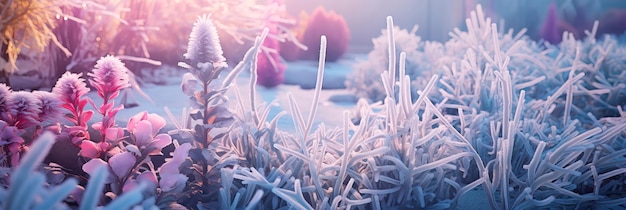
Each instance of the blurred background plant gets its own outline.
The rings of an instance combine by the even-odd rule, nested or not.
[[[34,0],[2,0],[0,4],[1,11],[0,16],[0,37],[1,41],[0,56],[0,78],[2,82],[10,85],[9,75],[13,74],[19,68],[16,64],[17,60],[23,49],[27,49],[33,52],[42,52],[49,43],[53,42],[64,54],[68,55],[70,53],[58,42],[53,30],[57,24],[54,17],[59,14],[62,5],[70,4],[74,1],[68,0],[56,1]]]
[[[343,16],[331,10],[327,11],[324,7],[320,6],[315,9],[310,16],[306,25],[306,29],[302,37],[302,43],[308,47],[308,50],[300,54],[300,58],[311,60],[319,60],[319,50],[320,42],[319,37],[323,35],[327,37],[328,42],[327,55],[327,62],[334,62],[341,58],[347,51],[350,38],[350,32]]]
[[[301,11],[298,19],[297,26],[293,27],[292,32],[299,41],[309,49],[301,49],[292,43],[285,43],[280,46],[286,48],[285,53],[281,52],[281,56],[288,61],[293,61],[298,59],[315,60],[319,60],[319,37],[323,35],[327,37],[329,43],[327,51],[327,62],[334,62],[338,60],[348,51],[348,47],[350,40],[350,31],[344,17],[332,10],[328,10],[322,6],[317,6],[310,15],[303,11]]]
[[[186,40],[186,33],[192,28],[183,22],[192,22],[199,14],[212,14],[219,32],[224,38],[225,54],[230,62],[238,61],[264,27],[271,26],[276,27],[276,33],[269,38],[281,41],[297,41],[288,30],[295,22],[278,11],[284,10],[284,5],[271,1],[243,0],[230,1],[224,0],[186,0],[166,1],[144,0],[89,0],[85,1],[73,0],[56,0],[52,1],[30,0],[9,0],[2,2],[2,40],[3,58],[6,62],[3,66],[3,82],[10,84],[9,75],[19,67],[16,60],[23,60],[24,74],[34,74],[35,78],[25,77],[21,79],[37,80],[37,84],[26,85],[18,84],[17,89],[36,89],[42,87],[50,87],[65,71],[76,72],[87,72],[97,59],[108,54],[114,54],[125,62],[141,85],[141,75],[154,76],[160,75],[144,72],[154,70],[162,64],[173,66],[182,58]],[[172,68],[165,68],[171,71],[177,71]],[[49,41],[56,45],[48,45]]]

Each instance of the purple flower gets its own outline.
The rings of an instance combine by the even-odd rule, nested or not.
[[[40,108],[40,112],[38,118],[39,122],[50,121],[55,121],[59,119],[62,115],[62,107],[63,103],[57,95],[50,92],[44,91],[34,91],[33,94],[39,99],[38,104]]]
[[[98,60],[92,73],[88,73],[89,76],[94,77],[90,80],[90,84],[98,91],[99,96],[106,100],[110,100],[118,96],[120,90],[129,86],[130,86],[129,79],[128,71],[124,64],[118,58],[108,55],[110,56],[103,57]]]
[[[225,60],[217,31],[216,30],[215,26],[209,16],[204,15],[199,17],[195,23],[190,34],[187,51],[184,55],[185,58],[194,62],[194,64],[203,63],[211,63],[215,66],[219,64],[221,65],[225,65]]]
[[[12,117],[12,124],[18,128],[22,129],[38,124],[37,119],[41,111],[41,107],[38,103],[39,100],[37,98],[33,93],[24,91],[18,91],[10,94],[7,98],[7,106],[9,113]]]

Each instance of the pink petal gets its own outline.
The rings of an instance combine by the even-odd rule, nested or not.
[[[114,108],[109,112],[109,116],[114,116],[120,111],[124,109],[124,105],[122,104],[120,104],[120,105]]]
[[[164,127],[166,123],[165,119],[157,114],[149,114],[147,119],[152,125],[152,134],[155,135],[157,134],[160,129]]]
[[[133,167],[136,161],[136,158],[132,153],[128,152],[123,152],[113,156],[109,159],[109,164],[112,170],[117,177],[120,178],[127,176],[130,171]]]
[[[114,104],[112,103],[106,103],[108,104],[104,104],[100,107],[99,111],[102,115],[102,113],[107,113],[108,110],[109,112],[112,108]]]
[[[118,144],[117,143],[124,135],[124,130],[121,128],[117,128],[113,127],[115,128],[107,128],[105,131],[106,140],[114,144]]]
[[[137,114],[130,118],[127,124],[127,130],[132,131],[134,128],[136,123],[147,118],[147,112],[144,111],[144,112],[137,113]]]
[[[82,166],[82,170],[87,173],[91,176],[93,176],[96,169],[101,166],[105,166],[108,167],[108,165],[106,162],[99,158],[93,158]]]
[[[135,124],[134,130],[130,130],[133,134],[135,138],[135,144],[140,148],[141,148],[148,145],[148,144],[152,142],[153,138],[151,137],[153,136],[151,132],[152,128],[152,123],[151,125],[149,121],[143,120]]]
[[[88,140],[84,140],[79,145],[81,149],[79,153],[80,156],[91,158],[95,158],[99,157],[100,153],[100,152],[99,148],[97,144],[93,142]]]
[[[94,112],[92,110],[88,110],[88,111],[83,112],[80,118],[81,118],[81,122],[85,123],[89,121],[91,118]]]

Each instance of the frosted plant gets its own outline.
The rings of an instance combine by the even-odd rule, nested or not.
[[[357,62],[354,66],[354,72],[346,82],[347,88],[353,91],[358,97],[370,99],[373,102],[384,100],[385,94],[383,86],[379,76],[384,70],[388,62],[388,55],[387,44],[390,36],[387,30],[381,30],[382,36],[372,39],[375,48],[368,54],[367,60]],[[411,31],[394,27],[393,32],[399,52],[404,52],[407,54],[406,67],[407,73],[413,80],[422,75],[422,72],[430,68],[427,66],[423,66],[424,62],[420,63],[419,50],[421,44],[421,37],[414,35],[418,29],[416,25]],[[416,88],[411,91],[414,92]]]
[[[184,121],[176,124],[178,129],[170,132],[183,142],[189,142],[193,147],[189,151],[193,171],[185,170],[194,174],[188,174],[190,183],[182,194],[178,196],[180,204],[187,206],[194,205],[201,201],[200,206],[208,205],[218,192],[212,186],[216,185],[215,181],[219,175],[219,171],[222,167],[234,164],[238,158],[232,159],[229,152],[224,153],[224,149],[217,146],[212,142],[220,140],[229,133],[233,120],[232,112],[227,107],[228,100],[223,94],[232,86],[232,82],[242,70],[256,65],[256,58],[263,40],[267,35],[267,29],[255,42],[245,55],[242,61],[226,75],[222,76],[221,72],[226,69],[226,63],[222,54],[221,46],[212,22],[206,15],[197,20],[190,36],[188,51],[185,56],[190,62],[178,64],[190,70],[183,77],[181,85],[182,91],[190,97],[191,108],[187,116],[183,117]]]
[[[87,131],[87,123],[91,118],[94,112],[91,110],[83,110],[88,103],[88,99],[84,97],[90,90],[86,85],[85,80],[81,78],[82,74],[78,74],[69,72],[65,72],[57,82],[51,91],[60,98],[63,103],[62,107],[66,110],[65,117],[69,121],[74,125],[64,125],[64,131],[63,135],[70,140],[73,144],[77,144],[86,139],[90,139],[90,135]]]
[[[92,77],[89,81],[92,87],[94,87],[98,94],[103,99],[103,103],[98,107],[92,102],[90,102],[101,116],[102,114],[102,121],[92,124],[92,128],[99,131],[101,135],[101,142],[98,143],[99,152],[95,152],[93,146],[96,145],[92,142],[83,142],[86,146],[81,145],[81,149],[85,150],[87,145],[92,146],[89,153],[97,156],[86,156],[92,158],[99,157],[102,153],[107,151],[119,142],[123,135],[123,129],[116,126],[115,123],[115,115],[124,108],[124,105],[115,106],[114,100],[119,94],[121,89],[130,87],[128,71],[122,62],[118,58],[111,56],[107,56],[99,59],[96,64],[92,72],[87,74]]]
[[[13,117],[7,122],[21,129],[24,129],[32,126],[38,123],[37,120],[39,115],[41,111],[41,107],[38,103],[38,98],[30,92],[22,91],[15,91],[10,94],[6,99],[8,112]]]
[[[205,15],[198,18],[189,36],[189,43],[184,57],[192,61],[193,62],[189,65],[196,66],[201,63],[211,63],[217,65],[222,65],[225,60],[219,38],[215,26],[209,16]]]
[[[405,138],[415,135],[434,135],[431,139],[443,138],[445,143],[456,142],[443,148],[450,153],[439,153],[435,150],[411,146],[430,160],[439,157],[456,167],[452,176],[443,179],[454,190],[450,191],[438,184],[436,188],[421,186],[412,190],[421,193],[425,199],[406,203],[415,206],[429,205],[455,207],[457,199],[470,189],[482,185],[492,208],[529,208],[538,206],[547,207],[563,205],[586,208],[610,207],[619,209],[620,194],[615,191],[624,187],[619,182],[624,167],[620,160],[609,166],[607,162],[596,162],[597,158],[618,156],[623,148],[623,135],[619,134],[623,105],[620,98],[624,88],[623,80],[613,79],[623,77],[620,59],[624,46],[608,35],[601,39],[596,39],[597,23],[587,32],[588,38],[578,42],[571,34],[563,33],[563,43],[557,46],[546,45],[529,40],[524,30],[514,34],[512,30],[506,32],[483,14],[479,5],[466,21],[467,31],[456,29],[450,33],[451,39],[444,44],[426,43],[419,49],[416,60],[431,63],[428,72],[438,78],[433,85],[424,74],[415,78],[394,76],[407,74],[406,66],[381,74],[385,97],[385,109],[372,115],[384,122],[385,134]],[[417,91],[419,98],[409,98],[405,92],[414,93],[406,84],[427,89],[433,88],[437,91]],[[391,196],[398,203],[404,195],[401,187],[396,191],[400,197],[392,192],[380,193],[375,196]],[[391,152],[399,161],[392,161],[396,167],[411,153]],[[408,142],[399,140],[388,148],[392,151],[399,151]],[[428,189],[442,189],[440,193],[428,194]],[[421,180],[421,184],[438,182],[424,182],[424,177],[416,176],[413,180]],[[357,118],[363,124],[366,116],[361,113]],[[417,140],[427,148],[429,141]],[[401,60],[411,58],[406,54],[401,54]],[[404,103],[414,101],[418,105],[412,106]],[[405,170],[412,170],[408,161]],[[417,116],[397,114],[417,113]],[[435,177],[443,176],[440,169]],[[414,168],[423,167],[412,162]],[[364,186],[378,186],[372,182]],[[603,168],[602,172],[596,171],[596,167]],[[389,66],[395,66],[395,62],[388,62]],[[434,198],[440,199],[437,205]]]
[[[78,187],[78,180],[70,178],[55,186],[51,186],[46,183],[46,178],[44,174],[36,170],[39,166],[50,150],[55,142],[55,136],[51,133],[44,133],[37,139],[21,161],[19,166],[10,174],[10,185],[7,190],[4,187],[0,188],[0,205],[5,209],[46,209],[50,208],[59,209],[71,209],[62,201],[68,196]],[[97,175],[90,179],[80,205],[80,209],[93,209],[98,206],[105,180],[109,171],[101,167],[96,169]],[[119,197],[114,201],[108,204],[104,209],[127,209],[139,203],[143,198],[141,192],[144,187],[143,185]]]
[[[448,112],[486,162],[489,174],[480,173],[483,178],[492,180],[485,183],[492,191],[487,190],[488,195],[494,193],[501,200],[497,203],[492,202],[492,207],[511,208],[528,208],[532,206],[570,205],[590,207],[595,206],[616,205],[613,200],[602,195],[592,196],[583,192],[585,188],[570,179],[590,169],[581,166],[592,164],[585,158],[595,151],[591,149],[615,138],[615,133],[608,132],[606,136],[596,136],[603,129],[620,129],[604,127],[595,117],[600,117],[591,110],[587,113],[579,109],[575,97],[588,98],[599,98],[603,91],[587,91],[574,95],[574,91],[583,89],[587,70],[593,64],[588,64],[579,43],[566,33],[560,49],[553,48],[541,49],[534,45],[523,47],[528,41],[519,35],[524,31],[513,37],[507,34],[501,34],[495,24],[490,24],[478,7],[476,12],[468,20],[468,33],[457,31],[449,43],[462,40],[457,47],[467,44],[474,49],[478,48],[481,56],[469,53],[461,62],[461,72],[454,66],[441,76],[443,100],[457,105],[448,107],[457,109],[457,112]],[[479,72],[481,66],[485,66],[479,82],[464,79],[467,73]],[[467,88],[457,87],[457,84],[477,84],[474,92],[466,92]],[[565,157],[558,153],[564,150],[580,152],[570,154]],[[532,168],[541,162],[546,167],[539,171]],[[490,114],[486,121],[476,109]],[[595,42],[593,29],[587,42]],[[621,170],[619,166],[610,170],[609,175]],[[531,162],[533,166],[521,166],[526,162]],[[533,54],[532,59],[520,53]],[[468,103],[464,103],[462,99],[473,99]],[[484,139],[491,139],[491,143],[485,144]],[[585,125],[579,125],[580,121],[586,121]],[[524,94],[526,90],[531,91],[529,95]],[[565,94],[565,100],[558,99]],[[552,148],[547,153],[545,147]],[[538,186],[550,186],[545,189]]]
[[[395,86],[397,79],[389,72],[395,72],[395,62],[390,62],[389,69],[382,76],[385,93],[390,93],[385,102],[385,106],[375,105],[371,106],[364,101],[360,101],[360,120],[355,126],[349,118],[349,112],[345,111],[343,127],[332,129],[320,124],[314,132],[312,123],[315,116],[324,67],[324,50],[321,50],[317,84],[309,116],[305,118],[300,112],[299,107],[291,95],[288,102],[296,131],[295,135],[285,133],[275,128],[276,118],[264,124],[265,117],[257,117],[257,107],[253,99],[249,110],[244,109],[245,105],[241,101],[236,115],[241,127],[232,127],[231,131],[217,148],[225,151],[220,160],[236,161],[233,155],[245,158],[244,165],[238,165],[231,169],[222,169],[220,197],[220,208],[274,209],[287,207],[303,209],[362,208],[380,209],[397,207],[412,208],[449,208],[458,194],[451,193],[451,189],[466,191],[483,182],[475,182],[469,187],[461,187],[457,179],[461,175],[456,170],[458,165],[465,164],[468,168],[470,158],[478,158],[476,152],[465,151],[470,143],[451,144],[447,149],[436,149],[450,140],[446,135],[449,128],[454,129],[449,123],[431,131],[432,126],[440,121],[420,121],[416,114],[432,109],[420,105],[428,101],[423,93],[412,103],[405,67],[406,53],[401,54],[399,73],[401,80]],[[437,80],[435,75],[424,92],[433,90]],[[432,113],[423,115],[423,119],[432,119]],[[254,85],[251,81],[251,98],[254,94]],[[394,52],[394,45],[390,44],[388,50]],[[325,49],[325,41],[323,37],[321,49]],[[388,31],[394,27],[390,20]],[[390,56],[388,60],[395,61],[395,56]],[[259,113],[268,113],[266,108]]]
[[[55,94],[50,92],[44,91],[33,91],[33,93],[38,99],[38,105],[41,111],[40,112],[37,119],[41,122],[54,122],[58,121],[61,117],[62,113],[62,107],[61,107],[63,103],[59,97]]]
[[[3,83],[0,87],[0,95],[3,99],[0,102],[0,108],[1,112],[0,117],[0,165],[16,167],[23,153],[28,150],[28,146],[25,142],[30,142],[45,130],[58,130],[56,124],[60,111],[61,101],[53,94],[48,92],[38,91],[34,92],[20,91],[13,91]]]

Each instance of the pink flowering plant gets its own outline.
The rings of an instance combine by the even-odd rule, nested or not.
[[[93,207],[100,205],[113,204],[112,200],[121,195],[133,192],[133,199],[145,201],[141,204],[143,208],[165,207],[175,205],[176,197],[170,199],[186,187],[187,176],[181,174],[179,168],[185,161],[192,146],[188,143],[172,142],[170,135],[159,132],[167,125],[165,119],[159,115],[142,111],[129,118],[124,128],[117,124],[115,118],[116,114],[125,108],[122,104],[117,105],[115,100],[122,89],[130,87],[128,70],[120,60],[113,56],[106,56],[98,60],[92,72],[88,73],[89,79],[83,78],[83,74],[69,73],[63,74],[51,91],[14,91],[4,84],[0,84],[0,169],[9,171],[13,168],[20,168],[21,156],[27,151],[30,144],[46,131],[52,131],[59,143],[66,142],[79,150],[76,157],[83,172],[72,170],[72,161],[52,164],[43,168],[49,173],[61,178],[49,178],[48,184],[60,184],[63,179],[85,179],[88,174],[89,180],[99,187],[91,187],[84,185],[75,185],[65,201],[87,203]],[[162,163],[152,163],[152,156],[163,156],[162,149],[173,144],[173,154]],[[102,103],[96,103],[87,94],[94,89],[98,97],[102,98]],[[103,118],[97,121],[91,120],[95,112]],[[2,177],[0,183],[11,183],[7,177]],[[75,182],[64,182],[66,186]],[[69,190],[73,187],[64,186]]]
[[[157,197],[163,198],[167,193],[175,193],[179,186],[187,180],[175,175],[177,171],[170,168],[180,166],[180,157],[173,162],[165,165],[173,165],[163,171],[166,177],[175,177],[170,180],[159,181],[160,171],[150,158],[156,155],[162,155],[161,150],[172,143],[171,137],[167,134],[159,134],[159,132],[166,124],[165,119],[158,115],[146,112],[140,112],[129,119],[125,128],[118,126],[115,120],[115,115],[125,107],[121,104],[116,106],[115,99],[122,89],[129,87],[128,70],[118,58],[111,56],[106,56],[99,60],[90,76],[89,83],[103,100],[102,104],[97,105],[89,98],[81,98],[81,94],[73,94],[77,96],[66,101],[66,106],[70,112],[66,117],[76,125],[67,127],[67,134],[71,137],[72,143],[80,148],[79,156],[88,159],[81,169],[91,176],[95,176],[99,168],[106,168],[109,175],[105,180],[105,194],[112,199],[116,196],[132,190],[137,186],[146,183],[145,196],[153,197],[154,202],[150,205],[156,205],[161,201]],[[76,130],[87,131],[87,126],[82,122],[89,121],[90,111],[83,110],[86,103],[90,103],[98,114],[102,115],[102,120],[92,124],[91,128],[99,134],[92,138],[87,134],[78,139],[76,135],[72,135]],[[74,78],[70,84],[57,84],[58,87],[81,87],[73,93],[81,93],[87,88],[84,80]],[[178,155],[187,154],[189,146],[184,144],[175,150]]]
[[[0,84],[0,167],[15,167],[18,163],[21,155],[29,148],[25,143],[24,134],[25,136],[28,130],[31,136],[27,139],[34,139],[44,130],[57,130],[56,121],[61,112],[60,109],[61,102],[55,94],[49,92],[41,91],[30,92],[24,91],[12,91],[9,87],[4,84]]]

